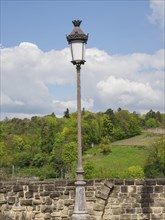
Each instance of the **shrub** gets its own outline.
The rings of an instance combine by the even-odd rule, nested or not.
[[[84,173],[85,179],[92,179],[94,177],[94,173],[95,173],[93,164],[89,161],[87,161],[84,165]]]
[[[144,171],[142,167],[138,166],[132,166],[127,169],[127,174],[128,178],[138,178],[141,179],[139,178],[144,178]]]

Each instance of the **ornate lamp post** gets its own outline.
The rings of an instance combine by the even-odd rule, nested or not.
[[[87,210],[85,192],[85,188],[86,182],[85,184],[83,173],[84,173],[82,165],[82,151],[81,130],[81,92],[80,73],[81,65],[85,63],[84,57],[85,53],[85,44],[87,43],[88,37],[80,28],[81,21],[79,20],[75,20],[71,22],[74,24],[74,28],[72,32],[67,36],[67,40],[70,45],[71,49],[72,61],[71,61],[75,66],[76,64],[77,74],[77,110],[78,130],[78,161],[76,173],[76,178],[75,187],[76,185],[75,202],[74,211],[72,216],[72,220],[89,220],[90,218]]]

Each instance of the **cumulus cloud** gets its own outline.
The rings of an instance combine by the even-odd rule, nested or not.
[[[76,111],[76,68],[70,62],[70,49],[66,48],[60,51],[52,50],[47,52],[43,52],[35,44],[24,42],[17,46],[12,48],[1,48],[1,92],[2,116],[27,116],[48,114],[53,112],[57,115],[63,115],[63,112],[68,108],[72,111]],[[149,110],[152,108],[160,111],[164,111],[164,96],[164,49],[159,50],[152,54],[137,53],[125,55],[110,55],[96,48],[89,48],[86,52],[86,64],[81,69],[82,101],[82,107],[92,111],[104,111],[108,108],[116,109],[119,107],[131,110],[135,110],[140,112]],[[74,92],[69,90],[71,84],[74,88]],[[61,85],[61,90],[58,89]]]
[[[134,109],[139,109],[139,107],[143,108],[144,106],[148,108],[148,104],[155,103],[155,105],[159,105],[161,101],[161,92],[158,90],[154,90],[149,83],[143,83],[127,80],[129,79],[117,78],[113,77],[115,76],[111,76],[105,81],[100,81],[97,85],[101,98],[102,97],[106,100],[111,100],[111,102],[115,102],[122,106],[131,108],[132,105]]]

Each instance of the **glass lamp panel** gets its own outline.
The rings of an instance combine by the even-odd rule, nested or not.
[[[84,49],[85,49],[84,45],[85,47],[84,43],[80,42],[73,42],[72,44],[71,42],[71,47],[72,61],[80,61],[84,60]]]

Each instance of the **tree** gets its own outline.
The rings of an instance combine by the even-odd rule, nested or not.
[[[136,119],[136,115],[132,114],[130,117],[129,126],[129,137],[132,137],[140,134],[141,132],[140,124],[137,118]]]
[[[104,114],[102,118],[102,137],[110,137],[108,138],[112,137],[113,129],[113,125],[108,115],[106,114]]]
[[[91,146],[92,142],[94,144],[98,144],[100,141],[100,130],[98,121],[95,114],[90,112],[85,112],[85,113],[82,118],[82,139],[83,147],[86,148],[90,146]]]
[[[65,112],[64,110],[64,118],[70,118],[70,115],[68,107]]]
[[[70,174],[73,163],[77,160],[77,143],[75,142],[71,142],[66,144],[65,143],[62,153],[61,158],[64,165],[64,172]]]
[[[115,125],[115,116],[114,111],[110,108],[106,110],[105,115],[106,113],[109,117],[113,125],[114,123]]]
[[[43,117],[43,121],[41,129],[41,148],[42,152],[46,153],[50,153],[52,151],[54,142],[55,135],[57,122],[55,117],[51,115],[50,115]]]
[[[146,120],[150,119],[151,118],[157,119],[156,118],[156,113],[151,109],[150,111],[146,113]]]
[[[128,138],[129,136],[129,127],[130,115],[129,111],[125,110],[121,110],[115,113],[116,120],[114,132],[114,136],[119,137],[119,139]],[[116,130],[118,134],[118,135],[115,134]],[[121,137],[120,135],[121,133]]]
[[[154,118],[149,118],[146,122],[146,127],[149,128],[156,128],[157,126],[156,119]]]
[[[165,177],[165,137],[162,137],[162,138],[152,144],[147,150],[148,154],[147,159],[144,170],[146,178],[147,177],[152,178],[161,177]]]

